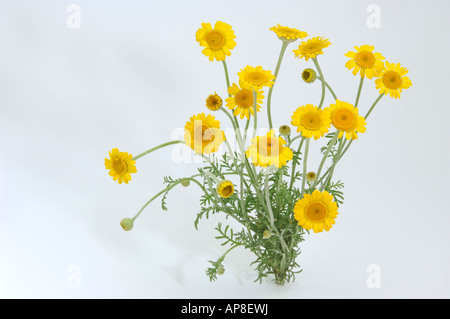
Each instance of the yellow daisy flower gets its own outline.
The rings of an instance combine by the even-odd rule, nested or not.
[[[216,187],[218,195],[223,198],[227,198],[231,196],[234,192],[234,186],[232,182],[228,180],[223,180]]]
[[[250,114],[254,116],[253,102],[253,92],[251,88],[240,88],[237,84],[233,83],[232,87],[229,87],[228,92],[231,96],[225,100],[229,109],[234,109],[234,115],[236,116],[240,114],[240,117],[242,120],[245,115],[248,120],[250,118]],[[257,91],[257,99],[256,101],[257,111],[259,111],[264,97],[261,90]]]
[[[338,100],[336,100],[336,104],[332,104],[326,109],[329,110],[332,124],[336,129],[341,131],[340,132],[337,138],[341,138],[345,132],[345,138],[349,140],[352,139],[357,139],[357,132],[364,133],[366,130],[366,122],[364,118],[358,114],[358,108],[353,106],[349,103]]]
[[[190,121],[186,122],[184,139],[187,145],[193,149],[196,153],[205,154],[216,152],[225,139],[225,134],[220,128],[220,123],[214,116],[210,115],[205,116],[202,112],[201,114],[195,115],[190,118]]]
[[[206,100],[206,106],[209,110],[213,111],[217,111],[218,110],[222,107],[223,101],[221,97],[215,92],[215,93],[208,96]]]
[[[345,54],[346,57],[350,58],[350,60],[346,62],[345,66],[350,70],[354,69],[352,72],[355,76],[359,71],[361,76],[363,79],[366,75],[368,79],[372,79],[372,77],[377,76],[383,68],[384,64],[382,60],[386,59],[378,52],[374,53],[373,54],[374,46],[368,45],[362,45],[361,47],[355,46],[356,52],[350,51]]]
[[[386,61],[385,66],[382,71],[379,78],[375,80],[376,88],[380,90],[379,93],[386,95],[389,93],[390,96],[394,98],[400,98],[400,94],[403,89],[409,88],[412,84],[411,80],[406,76],[405,76],[408,72],[408,70],[400,65],[400,63],[394,64]]]
[[[299,225],[305,229],[309,230],[313,229],[315,233],[321,232],[324,230],[329,231],[333,225],[338,214],[338,210],[337,203],[333,201],[333,196],[326,191],[321,192],[317,189],[311,194],[305,194],[303,198],[297,201],[294,208],[294,217],[298,222]]]
[[[309,35],[305,32],[294,28],[291,28],[277,24],[278,25],[271,28],[270,29],[270,30],[275,32],[279,39],[285,42],[293,42],[300,38],[301,40]]]
[[[329,111],[325,109],[324,110],[320,109],[316,106],[309,104],[305,106],[301,106],[293,113],[292,118],[291,124],[297,127],[297,133],[302,132],[302,136],[306,138],[311,138],[312,136],[316,140],[324,136],[324,134],[328,132],[331,126],[331,122],[330,115]]]
[[[114,181],[118,181],[119,184],[122,184],[122,182],[128,183],[131,179],[131,173],[136,173],[137,171],[135,164],[136,164],[136,160],[132,160],[132,155],[125,152],[120,152],[117,148],[113,148],[109,153],[109,159],[105,157],[105,168],[109,171],[109,175],[112,176]]]
[[[314,58],[318,55],[323,53],[323,49],[327,47],[331,44],[328,39],[321,36],[322,37],[315,37],[310,39],[306,41],[302,41],[297,50],[293,50],[297,58],[305,58],[306,62],[310,58]]]
[[[271,87],[274,83],[275,76],[268,70],[263,70],[261,66],[253,67],[247,66],[238,73],[240,86],[243,87],[249,87],[256,91],[260,90],[264,86]]]
[[[279,168],[287,163],[288,160],[292,160],[293,156],[293,151],[289,148],[284,146],[287,142],[281,137],[276,137],[273,129],[266,134],[268,135],[258,136],[254,139],[251,140],[251,144],[246,152],[246,156],[252,159],[252,163],[256,166],[266,167],[270,165],[273,165]]]
[[[221,21],[217,21],[213,28],[210,23],[202,23],[202,27],[197,30],[196,35],[196,40],[200,46],[204,47],[202,53],[207,56],[208,56],[210,61],[216,60],[221,61],[225,60],[226,56],[230,56],[231,54],[230,50],[231,50],[236,46],[236,42],[234,40],[236,37],[230,25]]]

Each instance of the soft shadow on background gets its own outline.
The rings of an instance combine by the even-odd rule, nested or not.
[[[0,2],[0,146],[3,154],[0,161],[0,298],[450,298],[450,261],[448,161],[449,145],[446,130],[450,113],[447,103],[449,4],[444,1],[221,1],[9,1]],[[135,154],[177,137],[190,116],[207,111],[203,101],[213,91],[225,97],[226,91],[222,63],[208,61],[195,40],[195,33],[202,22],[228,22],[235,30],[237,46],[227,60],[231,81],[236,81],[238,71],[248,64],[274,70],[281,43],[269,28],[278,23],[329,38],[332,44],[319,59],[327,80],[341,99],[353,103],[359,80],[345,68],[345,53],[362,44],[371,44],[391,62],[402,63],[414,85],[403,92],[400,100],[384,97],[369,118],[366,133],[360,135],[336,169],[335,177],[344,181],[345,202],[331,231],[307,236],[298,261],[303,270],[292,283],[280,288],[271,282],[253,283],[256,275],[250,264],[253,260],[249,252],[236,249],[225,261],[226,273],[211,284],[205,274],[209,260],[220,257],[225,250],[215,238],[214,228],[223,216],[201,221],[197,232],[193,224],[199,208],[200,191],[194,187],[173,189],[167,199],[168,212],[164,212],[158,199],[141,214],[132,232],[124,232],[119,225],[121,218],[133,216],[148,199],[162,189],[164,176],[182,177],[194,174],[199,164],[173,162],[171,148],[164,149],[138,160],[138,171],[129,185],[120,185],[112,181],[104,167],[104,159],[113,147]],[[274,126],[288,124],[296,107],[320,100],[320,85],[302,83],[300,72],[314,63],[296,59],[291,51],[299,44],[295,42],[288,47],[272,97]],[[360,112],[364,113],[377,95],[373,81],[366,81],[360,102]],[[71,3],[80,9],[80,28],[70,28],[67,23]],[[374,5],[381,11],[378,28],[368,24]],[[374,269],[380,272],[380,286],[371,288],[369,279]],[[225,129],[228,125],[226,116],[216,114]],[[260,123],[267,126],[264,111]]]

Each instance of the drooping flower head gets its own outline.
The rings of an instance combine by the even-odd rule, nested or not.
[[[234,192],[234,186],[232,182],[228,180],[224,180],[217,184],[216,190],[219,195],[219,196],[223,198],[227,198],[231,196]]]
[[[187,145],[193,149],[196,153],[207,154],[218,151],[219,147],[225,139],[225,134],[220,128],[220,123],[214,116],[210,115],[205,116],[202,112],[201,114],[195,115],[190,118],[190,121],[186,122],[184,139]]]
[[[286,165],[287,161],[293,159],[293,153],[291,149],[285,146],[286,142],[282,137],[276,137],[273,129],[266,134],[268,135],[258,136],[254,139],[251,140],[251,144],[246,152],[246,156],[252,159],[252,163],[256,166],[266,167],[272,165],[279,168],[282,166]]]
[[[362,45],[361,47],[355,46],[356,52],[350,51],[345,54],[346,57],[350,58],[350,60],[346,62],[345,66],[350,70],[354,70],[351,72],[355,75],[359,72],[361,77],[364,78],[365,76],[370,79],[378,74],[383,69],[384,65],[382,60],[386,59],[378,52],[373,52],[375,46],[367,45]]]
[[[366,132],[366,122],[364,117],[360,116],[358,112],[358,108],[344,101],[336,100],[336,104],[332,104],[325,110],[329,110],[332,124],[336,129],[341,131],[340,132],[337,138],[341,138],[345,133],[345,138],[349,140],[358,138],[357,132],[362,133]]]
[[[269,70],[265,70],[260,66],[254,67],[250,66],[246,66],[245,68],[241,70],[238,74],[239,78],[239,83],[241,87],[249,87],[254,90],[257,91],[264,87],[271,87],[274,83],[275,76]]]
[[[297,127],[297,133],[302,132],[302,136],[306,138],[310,138],[312,137],[316,140],[324,136],[324,134],[328,132],[331,126],[331,122],[330,115],[329,111],[325,109],[319,109],[318,107],[311,104],[307,104],[306,106],[301,106],[293,113],[292,118],[291,124]]]
[[[253,97],[253,92],[250,87],[246,87],[242,88],[236,84],[234,82],[230,88],[229,86],[228,92],[231,96],[225,100],[229,109],[234,109],[233,115],[238,116],[239,114],[242,120],[244,116],[248,119],[250,118],[250,114],[254,116],[254,111],[253,106],[254,102]],[[264,98],[262,90],[256,90],[257,96],[256,103],[257,111],[259,111],[262,103],[262,99]]]
[[[206,106],[209,110],[213,111],[217,111],[218,110],[222,107],[223,101],[221,97],[215,92],[214,94],[211,94],[207,97],[206,102]]]
[[[338,214],[338,210],[337,203],[333,200],[333,196],[326,191],[322,192],[316,189],[312,194],[305,194],[303,198],[297,201],[294,208],[294,217],[298,222],[299,225],[305,229],[309,230],[313,229],[315,233],[321,232],[324,230],[329,231],[333,225]]]
[[[298,39],[302,39],[308,36],[307,32],[298,30],[298,29],[286,27],[287,26],[282,26],[278,23],[277,26],[273,26],[270,30],[275,32],[279,39],[283,41],[288,43],[296,41]]]
[[[408,72],[408,70],[400,65],[400,63],[394,64],[386,61],[385,66],[380,74],[378,79],[375,79],[376,89],[379,89],[379,93],[385,95],[389,94],[392,98],[400,98],[400,94],[403,89],[408,89],[412,84],[411,80],[406,76],[405,76]]]
[[[105,157],[105,168],[109,171],[109,175],[112,176],[114,181],[118,181],[119,184],[122,184],[122,182],[128,183],[131,179],[131,173],[136,173],[137,171],[135,164],[136,164],[135,160],[132,160],[132,155],[126,152],[120,152],[117,148],[113,148],[109,153],[109,159]]]
[[[236,42],[234,40],[236,37],[234,32],[229,24],[220,21],[216,21],[214,29],[210,23],[202,23],[202,27],[197,30],[196,35],[196,40],[200,46],[205,48],[201,51],[204,55],[208,56],[210,61],[216,60],[221,61],[225,60],[226,56],[230,56],[231,54],[230,50],[231,50],[236,46]]]
[[[296,50],[292,50],[297,58],[303,58],[307,61],[311,58],[315,58],[315,57],[320,54],[324,54],[322,50],[332,44],[330,42],[327,38],[325,38],[321,36],[319,37],[315,37],[310,39],[305,42],[303,40]]]

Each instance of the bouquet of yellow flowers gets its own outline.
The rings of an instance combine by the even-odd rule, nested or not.
[[[249,249],[257,257],[251,265],[256,265],[257,281],[272,275],[276,283],[281,285],[295,279],[295,274],[301,271],[297,258],[300,253],[299,245],[304,239],[306,233],[328,231],[332,228],[338,215],[339,206],[343,203],[343,181],[333,179],[335,167],[359,134],[366,132],[366,120],[382,97],[389,94],[392,98],[400,98],[400,93],[413,84],[407,76],[408,70],[399,64],[390,63],[370,45],[363,45],[345,54],[349,59],[345,65],[356,76],[361,76],[354,104],[339,99],[326,80],[317,59],[331,43],[323,36],[313,37],[301,42],[293,52],[295,58],[313,61],[314,67],[305,69],[300,76],[307,83],[321,83],[321,96],[318,105],[308,103],[297,107],[292,114],[290,126],[285,124],[274,129],[271,114],[271,97],[288,44],[308,37],[308,33],[292,28],[278,25],[270,28],[281,41],[281,49],[274,73],[259,66],[245,66],[239,71],[235,82],[230,82],[226,59],[236,45],[234,32],[231,26],[218,20],[215,24],[203,23],[194,36],[203,49],[202,53],[212,61],[221,61],[224,68],[227,96],[225,100],[216,93],[209,95],[204,104],[210,112],[224,111],[233,129],[233,136],[227,136],[220,126],[220,122],[211,114],[200,113],[191,117],[184,126],[184,140],[175,140],[164,143],[135,156],[114,148],[105,160],[105,167],[114,181],[128,183],[131,179],[131,174],[136,173],[136,160],[161,148],[180,143],[190,147],[202,160],[203,165],[195,175],[176,179],[164,177],[165,188],[148,200],[132,218],[123,218],[120,223],[124,230],[129,231],[140,214],[152,201],[161,196],[162,209],[167,210],[165,203],[168,192],[177,185],[188,186],[194,182],[202,191],[200,210],[194,222],[196,230],[200,219],[220,213],[236,221],[240,229],[219,223],[216,228],[221,245],[229,247],[220,258],[208,262],[212,265],[205,271],[211,282],[224,272],[224,259],[229,252],[238,247]],[[358,104],[365,78],[374,79],[379,95],[363,116],[359,113]],[[321,157],[317,170],[310,170],[308,161],[311,139],[315,144],[322,140]],[[265,102],[269,126],[263,134],[258,136],[258,119],[265,99],[264,88],[268,88],[267,98]],[[328,91],[335,102],[324,107],[325,96]],[[222,146],[226,149],[220,156],[218,151]]]

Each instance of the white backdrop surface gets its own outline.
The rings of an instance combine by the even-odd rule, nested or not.
[[[449,171],[449,142],[446,134],[450,112],[448,105],[448,37],[450,4],[446,1],[225,1],[33,1],[1,0],[0,5],[0,236],[0,298],[450,298]],[[307,235],[298,261],[303,270],[292,283],[279,287],[270,282],[254,283],[255,273],[250,264],[253,260],[249,252],[236,249],[225,260],[226,273],[213,283],[205,276],[208,260],[218,258],[224,252],[213,229],[223,216],[201,221],[197,232],[193,224],[199,208],[200,191],[194,187],[173,189],[167,200],[169,211],[163,212],[158,199],[142,213],[131,232],[124,232],[118,224],[122,217],[132,217],[148,199],[162,189],[164,176],[181,177],[196,173],[197,163],[173,163],[168,147],[137,161],[138,170],[129,185],[120,185],[112,181],[104,167],[104,159],[113,147],[135,154],[172,139],[192,114],[205,112],[204,99],[213,92],[226,96],[222,63],[208,61],[195,40],[195,33],[202,22],[228,22],[235,30],[237,46],[227,60],[231,81],[246,64],[274,70],[281,43],[269,29],[277,23],[307,31],[310,36],[326,36],[332,44],[319,59],[327,80],[341,99],[351,102],[355,96],[359,80],[344,67],[347,58],[343,55],[356,45],[371,44],[391,62],[399,62],[408,69],[413,86],[403,92],[400,100],[384,97],[369,118],[366,134],[362,134],[339,164],[335,175],[345,183],[345,202],[331,232]],[[294,58],[295,43],[288,47],[272,97],[274,125],[289,124],[292,112],[300,105],[319,101],[320,84],[306,85],[299,77],[300,71],[314,64]],[[361,113],[365,112],[377,95],[373,80],[365,83],[360,103]],[[71,3],[80,8],[80,28],[70,28],[67,24]],[[370,265],[376,265],[380,271],[380,287],[371,288],[367,283]],[[375,28],[366,23],[372,13],[366,9],[374,4],[380,9],[380,26]],[[225,129],[228,118],[217,114]],[[266,126],[265,113],[259,119]]]

